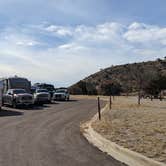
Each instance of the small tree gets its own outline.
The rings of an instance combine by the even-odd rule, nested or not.
[[[142,104],[141,103],[141,98],[142,94],[141,94],[144,90],[147,85],[151,80],[157,77],[157,73],[154,71],[150,71],[145,69],[144,66],[137,64],[135,64],[135,67],[130,70],[131,78],[131,79],[135,80],[137,92],[138,92],[138,105]]]
[[[139,106],[141,103],[141,92],[144,80],[144,74],[143,76],[144,71],[143,67],[139,66],[141,65],[135,64],[135,66],[131,71],[131,75],[132,79],[134,79],[135,80],[138,93],[138,102]]]
[[[161,91],[166,89],[166,76],[162,76],[161,74],[158,74],[158,77],[154,79],[153,78],[145,88],[145,92],[151,95],[152,96],[156,96],[158,97],[161,92]],[[161,100],[161,95],[160,98]]]

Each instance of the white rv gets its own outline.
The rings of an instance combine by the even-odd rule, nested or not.
[[[2,101],[3,91],[2,93],[3,89],[3,82],[0,82],[0,111],[1,109],[2,105]]]
[[[31,83],[28,79],[15,76],[15,77],[4,78],[0,78],[0,82],[2,82],[3,86],[3,91],[4,95],[9,89],[25,89],[27,93],[30,93],[31,91]]]

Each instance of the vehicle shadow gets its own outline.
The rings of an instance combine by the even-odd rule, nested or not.
[[[60,103],[56,101],[52,101],[51,103],[48,103],[48,105],[55,104],[60,104]]]
[[[70,100],[66,102],[77,102],[79,100],[73,99]]]
[[[44,104],[45,105],[36,104],[35,105],[29,106],[17,106],[16,110],[17,109],[21,111],[22,110],[42,110],[46,108],[50,107],[50,105]],[[10,106],[5,106],[7,109],[8,111],[8,107],[9,108],[13,109],[11,110],[15,109]]]
[[[21,112],[16,111],[12,110],[10,110],[2,109],[0,112],[0,117],[9,116],[20,116],[24,114]]]
[[[34,105],[30,107],[26,106],[28,107],[24,106],[17,107],[19,108],[17,109],[24,110],[42,110],[51,106],[47,105]]]

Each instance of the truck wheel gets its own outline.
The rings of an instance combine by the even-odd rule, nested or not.
[[[29,106],[30,109],[33,109],[33,106],[35,105],[31,104]]]
[[[13,101],[12,103],[12,107],[14,108],[18,108],[17,107],[16,101]]]
[[[40,106],[43,106],[45,104],[43,103],[39,103]]]
[[[4,106],[4,102],[2,98],[2,106]]]

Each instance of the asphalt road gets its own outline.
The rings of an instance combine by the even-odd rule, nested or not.
[[[96,100],[73,100],[68,102],[59,102],[55,104],[47,105],[43,107],[36,107],[32,109],[16,109],[8,108],[4,107],[5,110],[0,112],[0,166],[123,166],[123,164],[119,162],[105,154],[101,152],[96,148],[89,144],[85,139],[80,133],[79,125],[82,121],[86,120],[92,116],[96,111]]]

